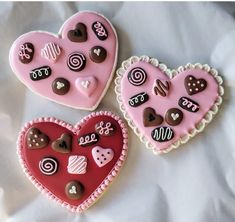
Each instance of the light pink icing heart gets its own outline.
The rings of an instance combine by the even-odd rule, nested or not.
[[[115,30],[110,22],[103,16],[94,12],[83,11],[74,15],[67,20],[61,28],[58,35],[41,31],[35,31],[27,33],[19,37],[12,45],[9,58],[12,69],[19,79],[29,88],[33,91],[51,100],[70,107],[88,110],[94,110],[98,105],[105,94],[111,82],[116,65],[117,60],[118,42]],[[87,94],[77,88],[75,83],[78,78],[82,78],[91,77],[96,78],[97,84],[94,92],[91,96],[90,90]],[[73,41],[69,38],[68,34],[71,30],[75,30],[78,23],[85,25],[86,31],[86,38],[79,42]],[[70,82],[70,87],[61,94],[56,94],[52,89],[52,83],[57,78],[63,78]],[[100,62],[95,62],[90,57],[90,49],[95,46],[100,46],[106,50],[107,56]],[[42,79],[36,81],[30,78],[30,73]],[[34,53],[32,49],[28,43],[32,44],[34,48]],[[74,35],[81,35],[80,30]],[[80,67],[80,71],[78,71],[79,64],[85,67]],[[25,64],[20,60],[26,60]],[[51,69],[51,74],[49,68]]]
[[[95,77],[91,76],[89,77],[83,77],[77,78],[76,82],[75,83],[78,90],[84,95],[88,97],[90,97],[96,89],[97,85],[97,81]]]
[[[133,56],[122,63],[122,67],[118,69],[115,89],[120,107],[130,126],[145,144],[148,148],[152,149],[155,154],[166,153],[175,148],[179,147],[180,144],[185,143],[191,138],[203,130],[208,123],[212,120],[222,102],[222,97],[224,90],[222,86],[223,81],[216,70],[206,65],[202,65],[198,63],[194,65],[190,64],[180,67],[176,70],[169,70],[166,65],[159,63],[157,59],[150,58],[146,56],[139,57]],[[161,116],[163,120],[153,122],[156,114]],[[175,108],[178,110],[169,110]],[[148,119],[145,118],[149,115]]]
[[[112,149],[108,148],[103,148],[99,146],[95,146],[92,150],[92,155],[94,160],[99,167],[102,167],[109,163],[113,158],[114,157],[114,153]]]

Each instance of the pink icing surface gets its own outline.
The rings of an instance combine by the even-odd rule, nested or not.
[[[126,111],[134,122],[136,126],[155,147],[158,150],[166,149],[172,144],[188,133],[194,128],[196,124],[200,122],[206,113],[210,110],[218,96],[218,84],[212,75],[208,74],[207,72],[200,69],[191,69],[183,71],[170,80],[169,77],[158,68],[146,62],[140,61],[130,66],[125,72],[121,81],[121,95]],[[147,107],[151,107],[155,109],[156,113],[162,115],[164,119],[167,109],[173,108],[177,108],[181,109],[184,115],[182,122],[176,126],[169,126],[165,121],[159,126],[166,126],[172,128],[175,134],[172,140],[165,142],[158,142],[152,139],[151,134],[152,130],[158,127],[144,127],[143,122],[143,110]],[[204,78],[207,82],[207,86],[205,90],[189,97],[184,85],[184,80],[187,75],[192,75],[197,78]],[[133,86],[128,80],[127,75],[130,70],[135,67],[141,67],[147,72],[147,78],[145,83],[140,86]],[[165,97],[153,94],[153,86],[156,79],[167,80],[171,82],[169,94]],[[200,105],[200,109],[195,113],[193,113],[181,108],[178,104],[178,100],[184,96],[193,100]],[[137,107],[131,107],[128,103],[130,97],[142,92],[146,92],[149,96],[149,100],[143,104]]]
[[[58,36],[50,33],[39,31],[30,32],[21,36],[14,42],[10,51],[10,63],[13,70],[20,80],[33,91],[49,99],[71,107],[91,110],[96,108],[105,93],[112,78],[113,72],[116,66],[117,48],[117,37],[114,29],[107,19],[100,15],[94,12],[79,12],[67,20],[62,27]],[[75,82],[78,77],[86,77],[91,75],[97,79],[97,86],[94,93],[89,97],[78,90],[75,85]],[[73,52],[80,52],[86,56],[86,66],[81,72],[75,72],[70,70],[67,65],[67,56]],[[58,44],[62,48],[62,53],[56,62],[51,62],[41,56],[41,50],[45,45],[50,42]],[[78,22],[81,22],[85,24],[87,28],[87,42],[71,42],[67,37],[68,31],[74,29]],[[21,63],[18,56],[20,45],[30,41],[34,46],[35,51],[33,60],[30,63],[26,64]],[[70,89],[68,93],[64,95],[58,95],[52,92],[51,85],[55,78],[59,78],[60,77],[66,78],[70,83]],[[107,58],[101,63],[96,63],[91,61],[89,57],[89,50],[96,45],[104,47],[107,52]],[[50,77],[37,81],[31,81],[29,74],[31,70],[38,68],[43,66],[48,66],[52,69],[52,73]],[[101,42],[96,36],[92,29],[92,24],[96,21],[101,22],[105,27],[108,33],[108,38]]]

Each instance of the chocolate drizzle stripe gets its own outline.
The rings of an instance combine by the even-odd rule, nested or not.
[[[158,79],[156,82],[156,87],[155,85],[154,90],[157,96],[158,94],[164,97],[167,95],[166,91],[168,91],[170,86],[169,82],[167,81],[165,81],[165,85],[161,80]]]

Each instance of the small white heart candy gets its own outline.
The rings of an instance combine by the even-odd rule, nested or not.
[[[88,80],[85,80],[81,82],[82,86],[87,89],[89,87],[90,83]]]
[[[98,56],[100,55],[101,50],[99,49],[94,49],[94,53]]]
[[[176,113],[172,113],[171,116],[174,121],[179,118],[179,114],[178,113],[174,114]]]

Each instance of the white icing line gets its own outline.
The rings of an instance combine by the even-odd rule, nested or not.
[[[118,116],[109,111],[101,111],[99,112],[94,112],[83,118],[80,122],[73,126],[73,125],[64,122],[53,117],[38,118],[27,123],[24,126],[20,132],[17,142],[17,154],[22,168],[28,178],[34,185],[38,190],[44,194],[50,199],[55,201],[62,206],[65,207],[72,212],[76,213],[81,213],[95,203],[106,190],[117,175],[118,175],[121,168],[123,166],[127,156],[128,144],[128,131],[126,126],[122,119]],[[119,158],[114,166],[109,173],[97,188],[84,202],[77,206],[72,205],[62,200],[57,197],[52,193],[37,180],[28,169],[27,165],[22,153],[23,147],[23,143],[25,135],[28,130],[33,124],[37,123],[48,122],[55,123],[66,128],[70,130],[72,129],[72,132],[77,135],[83,124],[91,118],[97,116],[108,116],[114,118],[119,124],[122,131],[123,139],[123,144],[122,151]],[[119,163],[120,167],[117,167],[117,163]]]
[[[165,64],[161,63],[156,59],[144,55],[139,57],[137,56],[133,56],[126,60],[122,62],[121,66],[116,72],[117,76],[115,80],[115,91],[117,100],[119,104],[120,109],[122,112],[129,125],[135,133],[146,146],[147,148],[152,150],[154,154],[158,154],[167,153],[172,150],[178,148],[180,145],[190,141],[188,140],[204,130],[205,126],[209,124],[212,120],[219,109],[219,107],[222,103],[222,97],[224,93],[224,89],[222,85],[223,81],[222,77],[219,75],[217,70],[213,68],[206,64],[202,64],[198,63],[194,64],[189,63],[184,66],[180,66],[177,70],[173,69],[173,70],[169,69]],[[168,75],[170,79],[174,78],[176,75],[188,69],[200,69],[207,72],[207,73],[212,75],[218,84],[218,96],[214,104],[206,114],[199,124],[198,123],[193,132],[190,132],[172,144],[167,148],[163,150],[159,150],[153,143],[146,138],[144,134],[140,132],[140,131],[126,110],[121,96],[121,80],[123,76],[126,71],[130,66],[139,61],[143,61],[147,62],[160,69],[167,75]]]

